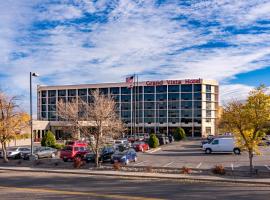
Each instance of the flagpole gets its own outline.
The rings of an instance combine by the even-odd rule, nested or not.
[[[138,73],[137,75],[137,100],[138,98],[137,103],[137,132],[139,133],[140,132],[139,127],[139,121],[140,119],[139,114],[140,114],[139,111],[140,113],[139,106],[140,102],[139,93],[139,80],[138,82],[139,78]]]

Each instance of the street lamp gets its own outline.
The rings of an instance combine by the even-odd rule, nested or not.
[[[31,156],[33,156],[33,121],[32,117],[33,119],[32,114],[32,77],[36,77],[40,76],[36,73],[30,72],[30,119],[31,135]]]

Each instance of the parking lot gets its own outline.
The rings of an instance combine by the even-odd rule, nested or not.
[[[131,165],[141,166],[164,167],[182,167],[184,166],[192,168],[205,169],[213,168],[216,164],[222,164],[225,168],[238,169],[247,168],[249,165],[249,161],[247,153],[243,152],[239,155],[221,153],[211,154],[205,154],[202,150],[200,146],[200,141],[185,141],[181,142],[176,142],[167,145],[161,146],[161,149],[152,153],[151,152],[145,153],[139,153],[138,160],[136,163],[131,163]],[[258,156],[254,156],[254,164],[256,168],[270,171],[270,146],[266,147],[261,147],[262,155]]]

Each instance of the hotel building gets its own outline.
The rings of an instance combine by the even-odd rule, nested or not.
[[[65,102],[81,99],[86,102],[90,102],[92,90],[98,89],[102,93],[113,97],[117,106],[117,113],[123,121],[128,129],[129,133],[148,133],[152,132],[168,134],[173,132],[178,127],[182,127],[185,131],[188,137],[200,137],[216,133],[216,126],[219,104],[219,87],[217,82],[212,80],[194,79],[188,79],[184,80],[170,80],[150,81],[138,82],[137,86],[130,87],[130,83],[111,83],[52,86],[38,86],[37,91],[38,96],[37,107],[37,111],[38,121],[35,122],[35,138],[40,139],[44,134],[46,130],[50,130],[55,133],[57,139],[62,138],[65,133],[62,128],[63,123],[58,119],[56,111],[57,102],[61,100]]]

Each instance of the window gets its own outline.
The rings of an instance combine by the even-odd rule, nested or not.
[[[48,96],[51,97],[55,97],[56,95],[56,90],[49,90],[48,92]]]
[[[181,99],[184,100],[192,100],[192,93],[182,93],[181,95]]]
[[[49,111],[56,111],[56,105],[49,105],[48,108]]]
[[[179,100],[179,94],[177,93],[169,93],[168,95],[168,99],[171,100]]]
[[[99,90],[101,94],[105,94],[104,95],[108,94],[108,88],[100,88]]]
[[[202,102],[200,101],[194,101],[194,109],[197,109],[200,108],[198,109],[202,108]]]
[[[154,93],[155,91],[155,90],[154,86],[145,86],[144,89],[144,93]]]
[[[206,117],[211,117],[211,110],[206,110]]]
[[[201,118],[194,118],[194,123],[201,124],[202,121]]]
[[[192,92],[192,85],[181,85],[181,92]]]
[[[167,86],[165,85],[161,86],[156,86],[156,93],[166,93],[167,91]]]
[[[60,97],[66,96],[66,90],[58,90],[58,96],[62,96]]]
[[[181,104],[181,108],[184,109],[192,109],[192,101],[182,101]]]
[[[202,90],[202,85],[198,84],[195,84],[194,87],[194,92],[201,92]]]
[[[153,111],[155,110],[145,110],[144,112],[144,116],[147,117],[154,117],[155,112]]]
[[[168,108],[171,109],[179,109],[179,102],[168,102]]]
[[[47,99],[46,98],[42,98],[42,104],[46,104],[47,103]]]
[[[194,93],[194,100],[201,100],[202,98],[202,94],[200,93]]]
[[[178,117],[179,117],[179,110],[170,110],[168,111],[169,117],[173,118]]]
[[[179,92],[179,85],[169,85],[168,87],[168,91],[171,92]]]
[[[121,102],[130,102],[131,100],[131,95],[121,95]]]
[[[206,108],[207,110],[211,110],[211,102],[206,102]]]
[[[87,89],[80,89],[79,88],[78,93],[79,96],[83,96],[87,95]]]
[[[192,118],[192,110],[182,110],[181,113],[181,117],[184,118]]]
[[[145,102],[144,105],[144,109],[154,109],[155,108],[154,105],[155,107],[154,103],[155,102]]]
[[[76,89],[69,89],[68,92],[68,96],[76,96]]]
[[[117,87],[112,87],[114,88],[110,88],[110,93],[113,94],[119,94],[119,88]]]
[[[48,100],[50,105],[51,104],[56,104],[56,98],[54,97],[53,98],[49,98]]]
[[[133,89],[126,87],[121,87],[121,94],[131,94],[131,90]]]
[[[46,105],[42,105],[42,111],[46,111],[47,110]]]
[[[211,85],[206,85],[206,92],[209,93],[207,92],[211,93]]]
[[[89,88],[88,90],[88,94],[90,95],[94,94],[92,93],[97,89],[95,88]]]
[[[112,98],[115,102],[119,102],[120,96],[118,95],[113,95],[111,96]]]
[[[41,95],[42,93],[42,97],[46,97],[47,95],[47,91],[42,91]]]
[[[211,127],[206,127],[206,133],[207,135],[211,135]]]
[[[196,117],[200,118],[202,115],[202,111],[200,110],[194,110],[194,115],[195,119]]]
[[[157,94],[156,97],[156,101],[162,101],[167,100],[167,94],[166,93],[164,94]]]
[[[211,93],[206,93],[206,99],[207,101],[211,101]]]
[[[219,144],[219,140],[213,140],[212,145],[218,145]]]
[[[144,96],[144,100],[147,101],[154,101],[154,95],[152,94],[145,94]]]

